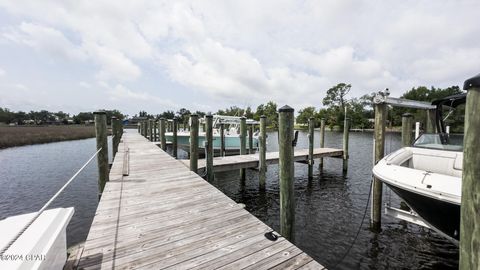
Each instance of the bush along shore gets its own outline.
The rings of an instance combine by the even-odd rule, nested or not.
[[[0,126],[0,149],[17,146],[29,145],[62,141],[83,139],[95,137],[95,129],[93,125],[83,126],[85,125],[61,125],[57,126]]]

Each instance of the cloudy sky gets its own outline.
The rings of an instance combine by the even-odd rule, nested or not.
[[[480,24],[478,20],[479,0],[382,1],[376,0],[314,0],[292,1],[275,0],[207,1],[139,1],[98,0],[94,1],[0,0],[0,107],[26,111],[43,109],[75,113],[103,108],[110,109],[116,108],[131,115],[143,109],[153,113],[185,107],[192,110],[212,111],[232,105],[255,107],[272,99],[280,105],[289,104],[298,110],[306,106],[320,106],[326,90],[339,82],[352,83],[351,96],[359,96],[389,87],[395,97],[412,87],[421,85],[443,87],[462,85],[464,80],[480,72]]]

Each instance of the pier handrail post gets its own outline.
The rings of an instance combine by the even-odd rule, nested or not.
[[[118,152],[118,145],[120,133],[118,129],[119,129],[119,124],[118,126],[117,118],[114,116],[112,116],[111,119],[112,141],[111,140],[112,145],[112,156],[114,159],[117,152]]]
[[[137,131],[140,135],[141,133],[141,123],[139,122],[137,122]]]
[[[246,136],[247,132],[246,121],[246,117],[242,116],[240,120],[240,155],[245,155],[246,153]],[[245,180],[246,170],[245,168],[241,168],[240,171],[240,178],[243,182]]]
[[[387,105],[384,103],[374,105],[375,112],[374,129],[374,165],[383,158],[384,154],[385,132],[386,119],[386,115]],[[370,225],[371,229],[375,231],[379,231],[381,227],[381,219],[382,197],[382,191],[383,189],[382,182],[378,179],[374,177],[373,181],[372,190],[372,203],[371,220]]]
[[[109,182],[109,167],[108,152],[107,129],[107,119],[105,111],[95,111],[94,116],[96,136],[96,148],[97,150],[101,149],[97,156],[98,170],[98,177],[99,199],[103,191],[105,185],[108,180]]]
[[[250,125],[248,129],[248,138],[249,150],[249,154],[253,154],[253,125]]]
[[[225,125],[226,124],[222,123],[220,125],[220,141],[221,145],[220,150],[220,156],[225,156],[225,130],[224,132]]]
[[[161,148],[162,150],[166,151],[166,139],[165,135],[166,129],[166,123],[165,118],[161,117],[159,121],[159,128]]]
[[[313,159],[314,153],[314,127],[315,121],[313,117],[311,117],[310,119],[309,117],[308,128],[309,132],[308,135],[309,143],[308,162],[308,178],[311,179],[313,178],[313,173],[314,157]]]
[[[198,140],[199,128],[198,115],[196,114],[191,114],[190,117],[190,170],[196,173],[197,173],[198,167]]]
[[[207,181],[211,182],[214,180],[213,161],[213,116],[209,113],[205,116],[206,132],[206,143],[207,141],[206,150],[206,161],[207,177]]]
[[[464,146],[462,183],[461,210],[460,241],[459,245],[460,255],[459,269],[480,269],[480,218],[479,214],[480,204],[480,152],[477,150],[480,149],[480,142],[478,139],[480,132],[480,74],[479,74],[465,81],[463,89],[467,91],[467,95],[465,107]]]
[[[178,141],[177,137],[178,125],[178,118],[176,117],[173,118],[172,127],[172,149],[173,155],[176,159],[178,154],[178,152],[177,154],[178,148]]]
[[[147,135],[147,123],[146,121],[148,120],[143,120],[142,123],[142,136],[146,138],[147,137],[146,133]]]
[[[154,136],[155,119],[151,119],[150,121],[149,119],[149,138],[152,143],[154,140]]]
[[[260,190],[265,190],[266,182],[266,172],[267,168],[266,161],[266,117],[267,116],[263,115],[260,118],[260,129],[259,144],[260,142],[259,149],[259,186]]]
[[[412,127],[413,115],[410,113],[404,113],[402,116],[402,147],[406,147],[411,146],[412,142]]]
[[[323,117],[320,122],[320,148],[324,148],[325,144],[325,120]],[[323,169],[323,166],[324,162],[323,158],[320,158],[319,163],[319,169]]]
[[[343,161],[343,172],[347,172],[348,168],[349,150],[349,125],[350,119],[346,117],[344,120],[343,142],[343,157],[342,155]]]
[[[293,145],[294,121],[294,109],[286,105],[279,109],[279,172],[280,194],[280,233],[288,240],[293,241],[294,235],[294,221],[295,217],[294,192],[294,149]]]
[[[436,128],[435,123],[435,109],[429,109],[427,110],[426,111],[426,133],[435,133]]]
[[[121,119],[117,119],[119,127],[119,131],[120,135],[118,141],[117,145],[118,144],[119,144],[124,132],[123,120]]]
[[[142,120],[138,123],[140,123],[140,132],[141,136],[144,136],[144,120]]]

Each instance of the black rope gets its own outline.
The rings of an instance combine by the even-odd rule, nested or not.
[[[334,269],[335,269],[339,264],[343,262],[343,261],[349,253],[351,249],[354,245],[359,235],[365,219],[368,208],[368,207],[370,200],[372,188],[373,181],[373,177],[370,184],[370,189],[367,201],[362,219],[359,227],[353,241],[350,245],[347,250],[338,262],[331,268]]]

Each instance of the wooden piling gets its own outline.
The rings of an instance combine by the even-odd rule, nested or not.
[[[253,154],[253,125],[250,125],[248,129],[248,138],[249,150],[249,154]]]
[[[114,115],[111,119],[112,141],[111,139],[112,147],[112,157],[114,158],[118,150],[118,144],[120,140],[119,135],[120,137],[119,127],[117,119]]]
[[[427,117],[426,126],[426,133],[435,133],[436,128],[435,123],[435,109],[428,109],[430,110],[426,110]]]
[[[159,123],[159,135],[160,137],[161,149],[165,151],[166,149],[166,138],[165,134],[166,130],[166,123],[165,118],[160,118]]]
[[[259,186],[260,190],[265,190],[266,182],[266,172],[267,168],[266,161],[266,117],[267,116],[263,115],[260,118],[260,122],[259,151]]]
[[[409,113],[406,113],[402,115],[402,147],[406,147],[411,146],[412,142],[412,127],[413,115]]]
[[[159,126],[158,121],[155,121],[154,119],[153,124],[153,140],[154,142],[158,141]]]
[[[224,130],[225,126],[224,123],[221,123],[220,126],[220,145],[221,143],[220,152],[220,156],[225,156],[225,135]]]
[[[345,172],[348,170],[349,148],[349,118],[345,118],[344,121],[343,141],[343,172]]]
[[[151,119],[149,120],[148,121],[148,138],[149,138],[152,143],[153,141],[153,127],[155,124],[155,119]]]
[[[325,144],[325,120],[326,119],[322,118],[320,124],[320,148],[324,148]],[[323,158],[320,158],[319,163],[319,169],[323,169]]]
[[[174,157],[177,158],[178,154],[178,140],[177,136],[178,128],[178,118],[176,117],[173,118],[172,127],[172,152]]]
[[[280,233],[287,239],[294,242],[294,218],[295,220],[294,212],[295,208],[294,201],[294,150],[292,143],[293,142],[294,122],[294,109],[286,105],[279,109],[279,172],[280,194]]]
[[[308,135],[309,143],[309,148],[308,167],[308,178],[311,179],[313,178],[313,169],[314,161],[313,157],[314,141],[314,126],[315,122],[313,117],[312,116],[309,120],[309,127],[308,125],[309,131]]]
[[[143,120],[139,123],[141,123],[141,135],[144,137],[146,137],[146,122],[147,121]]]
[[[198,115],[196,114],[191,114],[190,117],[190,170],[196,173],[197,173],[198,167],[198,140],[199,128]]]
[[[467,90],[467,95],[465,107],[464,141],[463,170],[462,179],[461,214],[460,237],[459,247],[460,258],[459,269],[465,270],[470,269],[480,269],[480,163],[478,162],[480,159],[480,140],[477,139],[480,135],[480,73],[478,75],[465,81],[463,90]]]
[[[103,191],[105,185],[108,180],[109,182],[109,167],[108,152],[107,129],[107,119],[105,111],[95,111],[94,114],[96,137],[97,152],[100,148],[102,150],[97,154],[98,172],[98,178],[99,198]]]
[[[375,149],[374,158],[374,165],[383,158],[384,154],[385,132],[386,119],[387,109],[387,105],[383,103],[381,104],[375,104],[374,141],[374,151]],[[382,182],[378,179],[374,178],[372,188],[371,221],[370,225],[372,230],[376,231],[380,231],[381,227],[381,219],[382,197],[382,188],[383,190]]]
[[[247,154],[246,149],[246,136],[247,132],[246,121],[246,117],[242,116],[241,118],[240,127],[240,155],[244,155]],[[243,169],[240,169],[240,178],[243,182],[245,180],[245,176],[246,172],[245,168],[241,168]]]
[[[211,182],[214,180],[213,161],[213,117],[210,113],[205,116],[206,136],[206,141],[207,145],[205,146],[206,148],[206,163],[207,177],[207,181]]]

